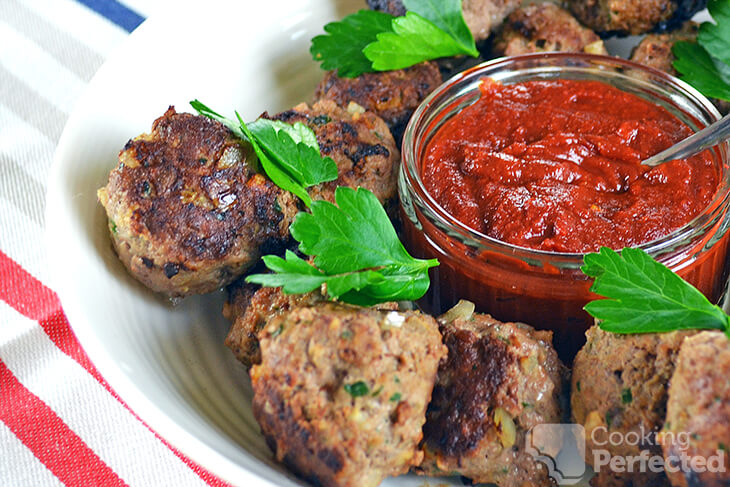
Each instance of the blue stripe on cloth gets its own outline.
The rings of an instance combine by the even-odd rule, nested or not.
[[[115,24],[129,32],[131,32],[142,23],[145,19],[135,11],[115,0],[75,0],[84,5]]]

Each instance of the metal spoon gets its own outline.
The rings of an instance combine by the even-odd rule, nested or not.
[[[718,144],[730,138],[730,113],[718,121],[708,126],[702,130],[684,139],[665,150],[657,154],[642,161],[642,165],[655,166],[671,160],[686,158]]]

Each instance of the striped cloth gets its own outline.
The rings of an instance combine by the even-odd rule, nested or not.
[[[102,63],[148,15],[174,7],[173,1],[105,0],[0,0],[0,486],[170,486],[227,485],[175,450],[146,425],[121,400],[99,374],[74,337],[56,294],[44,284],[48,278],[43,234],[46,180],[56,143],[75,102]]]

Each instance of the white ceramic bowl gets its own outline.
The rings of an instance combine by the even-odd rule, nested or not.
[[[151,122],[173,104],[180,111],[191,111],[188,101],[197,98],[215,109],[231,116],[236,109],[248,120],[256,119],[263,111],[276,112],[310,99],[323,74],[308,52],[310,40],[326,23],[364,7],[364,0],[281,0],[266,2],[205,2],[205,8],[183,7],[162,17],[153,17],[138,28],[95,76],[70,118],[59,143],[49,179],[46,219],[52,282],[77,337],[97,368],[125,402],[149,425],[180,451],[213,473],[234,484],[248,487],[306,485],[275,462],[251,413],[251,388],[247,373],[223,344],[229,325],[222,317],[223,292],[189,298],[175,306],[150,292],[127,274],[111,247],[102,207],[97,203],[96,190],[106,184],[109,171],[116,165],[118,152],[130,137],[150,130]],[[384,485],[423,485],[423,478],[409,476],[387,481]]]
[[[249,121],[267,110],[273,113],[310,99],[322,74],[308,53],[310,37],[321,32],[324,24],[365,6],[364,0],[280,0],[265,2],[209,3],[197,9],[186,7],[145,22],[95,76],[69,120],[57,148],[49,182],[46,217],[53,289],[57,290],[72,327],[86,352],[111,386],[144,421],[187,456],[229,482],[248,487],[305,485],[274,462],[250,411],[251,391],[247,373],[222,344],[229,325],[221,316],[223,293],[188,298],[176,306],[146,290],[127,274],[111,248],[103,211],[96,198],[96,189],[104,185],[121,149],[130,137],[149,130],[152,122],[172,103],[181,111],[190,111],[188,100],[198,98],[216,110],[231,115],[235,108]],[[424,486],[424,478],[406,476],[387,480],[383,486]],[[440,485],[450,485],[448,480],[438,479]]]

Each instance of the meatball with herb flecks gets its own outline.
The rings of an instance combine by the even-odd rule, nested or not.
[[[294,197],[276,186],[259,170],[251,148],[220,123],[201,116],[178,113],[171,106],[165,114],[154,122],[151,132],[129,140],[119,155],[119,165],[110,172],[108,184],[97,193],[106,212],[113,245],[119,257],[132,275],[153,290],[176,298],[213,291],[231,282],[252,266],[264,252],[279,251],[289,238],[288,228],[297,209]]]
[[[727,450],[730,446],[730,338],[721,331],[705,331],[688,338],[683,342],[676,361],[676,367],[669,386],[666,421],[659,440],[663,448],[666,472],[673,485],[679,487],[701,486],[706,487],[730,486],[730,455]],[[699,463],[691,463],[691,459],[698,459]]]
[[[586,332],[587,342],[578,353],[573,364],[571,399],[573,421],[584,426],[586,437],[586,462],[597,470],[597,476],[591,481],[594,486],[619,485],[621,481],[629,485],[666,485],[666,478],[663,473],[643,472],[615,473],[606,464],[599,468],[596,463],[598,456],[606,450],[611,456],[626,457],[638,457],[644,449],[651,455],[661,454],[656,435],[663,426],[666,412],[668,383],[674,371],[676,359],[683,341],[694,332],[688,331],[625,335],[604,331],[595,325]],[[620,441],[607,441],[612,432]]]
[[[420,462],[422,454],[418,449],[427,405],[430,399],[439,361],[446,353],[435,319],[416,312],[384,311],[332,303],[322,303],[312,306],[295,307],[272,318],[260,335],[262,362],[251,369],[254,415],[275,455],[299,475],[317,485],[345,487],[375,487],[387,476],[403,474]]]
[[[670,30],[689,19],[697,12],[706,7],[706,0],[567,0],[569,8],[581,23],[591,28],[601,35],[609,36],[613,34],[628,35],[640,35],[655,30],[659,31]]]
[[[525,324],[500,322],[487,315],[473,313],[473,304],[463,301],[439,319],[448,355],[439,367],[438,378],[428,410],[423,442],[424,460],[417,472],[426,475],[461,475],[477,483],[495,483],[502,487],[541,486],[551,485],[548,468],[525,450],[529,430],[538,424],[562,422],[563,414],[560,398],[563,391],[564,369],[551,345],[552,333],[547,331],[537,331]]]
[[[346,109],[353,103],[373,112],[385,121],[399,146],[406,126],[412,114],[429,93],[441,84],[442,78],[438,66],[432,62],[426,62],[406,69],[373,73],[366,73],[354,78],[341,78],[333,71],[327,73],[316,89],[315,98],[319,100],[331,100]]]
[[[591,30],[583,26],[567,11],[552,3],[530,4],[511,13],[496,35],[493,45],[494,54],[501,56],[509,56],[548,51],[583,52],[594,54],[607,54],[603,41]]]

